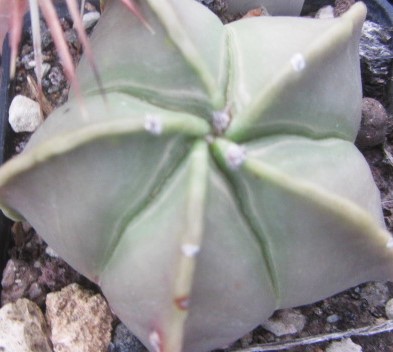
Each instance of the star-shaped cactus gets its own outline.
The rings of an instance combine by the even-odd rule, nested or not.
[[[84,115],[77,99],[73,99],[52,114],[31,139],[24,152],[7,163],[0,169],[0,199],[3,210],[15,219],[27,219],[49,244],[75,268],[101,286],[114,311],[152,352],[201,352],[222,346],[240,337],[268,318],[275,309],[308,304],[367,280],[392,278],[393,256],[391,236],[384,228],[379,195],[366,161],[353,144],[360,121],[361,87],[358,58],[358,42],[365,13],[365,6],[359,2],[341,18],[328,20],[276,17],[250,18],[223,25],[215,15],[193,0],[147,0],[139,2],[141,12],[149,27],[127,13],[120,1],[110,1],[92,37],[92,45],[106,95],[102,96],[85,60],[78,67],[78,79],[84,93]]]

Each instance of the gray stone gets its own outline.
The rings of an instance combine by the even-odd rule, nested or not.
[[[389,319],[393,319],[393,299],[391,299],[386,303],[385,310],[386,315]]]
[[[37,281],[39,276],[39,272],[38,268],[33,267],[27,263],[21,260],[15,259],[9,259],[5,268],[3,272],[3,275],[1,283],[2,287],[1,296],[1,300],[3,305],[7,303],[15,302],[20,298],[24,297],[33,298],[28,295],[31,287]]]
[[[329,315],[326,320],[328,323],[333,324],[337,323],[340,319],[340,317],[336,314],[331,314],[333,315]]]
[[[83,24],[85,29],[91,28],[99,19],[100,17],[100,13],[97,11],[92,11],[94,12],[89,12],[83,15],[82,20]]]
[[[29,98],[22,95],[16,95],[13,99],[10,106],[9,113],[9,122],[12,128],[16,133],[23,132],[34,132],[37,128],[37,127],[43,123],[43,119],[40,108],[39,104],[35,101]]]
[[[261,326],[266,330],[270,331],[272,333],[276,336],[281,336],[290,334],[294,334],[298,333],[302,331],[305,325],[306,321],[306,317],[299,312],[295,310],[291,309],[285,309],[277,312],[266,322]]]
[[[334,13],[335,17],[338,17],[342,15],[347,11],[348,11],[351,6],[357,1],[353,0],[335,0]]]
[[[355,344],[352,340],[348,338],[341,341],[332,342],[326,349],[326,352],[362,352],[362,347],[359,345]]]
[[[116,327],[114,331],[114,336],[112,341],[109,346],[108,352],[147,352],[147,349],[143,345],[128,329],[124,324],[120,323]]]
[[[45,319],[39,307],[34,303],[24,298],[18,300],[14,303],[10,303],[3,306],[0,310],[0,351],[7,352],[51,352],[52,350],[48,336],[48,331]]]
[[[113,318],[109,307],[104,298],[100,295],[84,289],[76,284],[72,284],[57,292],[48,294],[46,300],[46,314],[48,323],[50,327],[52,344],[55,352],[107,352],[111,338],[112,322]]]
[[[362,35],[360,41],[359,50],[361,63],[363,90],[363,95],[377,99],[384,104],[389,102],[392,98],[392,94],[386,94],[387,87],[391,84],[391,71],[393,60],[393,48],[391,44],[392,38],[392,33],[390,27],[377,23],[366,20],[362,28]]]
[[[367,300],[370,306],[374,306],[375,307],[380,306],[384,306],[387,301],[389,298],[389,290],[386,284],[385,283],[377,282],[371,282],[369,283],[368,283],[362,288],[361,293],[361,298]]]
[[[59,258],[59,256],[55,250],[48,246],[47,246],[45,250],[45,253],[49,256],[55,258]]]
[[[360,147],[371,147],[384,143],[387,130],[387,126],[388,116],[386,111],[382,104],[376,100],[371,98],[364,98],[362,101],[362,113],[361,126],[356,140],[356,144]]]

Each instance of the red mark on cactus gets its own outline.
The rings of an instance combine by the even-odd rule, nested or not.
[[[180,310],[188,310],[189,306],[190,300],[189,296],[184,296],[176,298],[175,299],[174,301],[176,305]]]

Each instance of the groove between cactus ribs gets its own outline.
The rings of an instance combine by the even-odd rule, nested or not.
[[[187,102],[188,112],[192,114],[196,117],[209,122],[211,121],[211,111],[214,110],[212,106],[207,106],[208,104],[206,97],[201,94],[190,94],[188,91],[185,95],[182,90],[158,90],[148,89],[142,86],[132,85],[134,86],[122,85],[121,82],[117,82],[112,86],[105,86],[105,94],[116,93],[120,93],[145,102],[154,106],[160,108],[177,113],[179,112],[179,106],[172,101],[176,98],[181,101]],[[95,96],[100,93],[97,87],[87,92],[86,96]],[[155,99],[157,92],[161,92],[159,95],[166,98],[165,100]],[[187,109],[182,110],[187,112]]]
[[[307,128],[304,126],[294,126],[293,124],[283,125],[275,124],[274,128],[269,128],[269,126],[263,126],[263,128],[255,128],[254,130],[250,131],[247,137],[240,137],[236,136],[227,138],[227,139],[237,143],[243,144],[256,141],[260,138],[264,138],[286,136],[291,136],[302,137],[307,138],[311,140],[318,141],[330,139],[337,139],[345,141],[354,142],[346,136],[344,134],[330,132],[326,134],[316,133],[311,128]],[[291,129],[293,133],[287,133],[283,134],[282,132],[278,133],[279,131],[286,130]]]
[[[132,222],[150,206],[161,193],[165,187],[166,184],[171,180],[182,165],[186,163],[190,151],[194,143],[190,142],[190,144],[179,159],[167,173],[167,175],[163,178],[159,176],[163,175],[157,175],[157,179],[153,181],[153,185],[150,191],[144,200],[124,214],[114,230],[117,234],[115,239],[108,248],[105,256],[102,261],[103,264],[100,270],[100,276],[106,269],[107,264],[109,263],[119,244],[127,228],[130,224]]]
[[[231,120],[227,128],[229,128],[232,121],[232,106],[233,102],[231,97],[233,97],[233,90],[235,77],[234,70],[235,65],[234,64],[235,58],[233,44],[233,40],[231,39],[232,35],[231,31],[227,30],[225,38],[228,56],[227,54],[227,72],[226,89],[225,94],[226,104],[226,108],[229,109]]]
[[[247,214],[251,213],[253,212],[248,211],[247,206],[241,198],[240,194],[236,190],[236,183],[230,175],[220,164],[215,158],[211,158],[213,159],[218,170],[221,174],[223,180],[228,186],[235,201],[236,206],[246,225],[255,239],[258,244],[261,251],[261,255],[264,262],[266,266],[268,275],[275,295],[276,301],[276,307],[280,306],[279,305],[281,295],[279,289],[278,281],[277,277],[277,273],[274,269],[274,262],[271,254],[269,242],[265,235],[265,231],[253,221],[251,216]]]

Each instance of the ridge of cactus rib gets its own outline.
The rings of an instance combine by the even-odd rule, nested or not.
[[[187,183],[190,187],[189,192],[185,191],[186,195],[186,209],[184,209],[186,218],[184,231],[178,234],[179,247],[182,248],[182,252],[174,254],[179,258],[175,262],[176,267],[175,269],[176,273],[168,291],[172,301],[168,304],[171,307],[165,325],[165,346],[168,351],[175,351],[183,344],[184,330],[184,326],[188,313],[191,304],[190,299],[193,280],[193,275],[196,259],[195,254],[200,250],[204,229],[205,203],[208,160],[207,143],[203,140],[195,142],[187,154],[172,172],[171,176],[164,181],[170,184],[175,180],[179,178],[179,175],[185,173],[189,175]],[[111,251],[111,255],[105,261],[106,265],[112,261],[116,261],[116,253],[124,241],[130,228],[134,227],[134,222],[138,223],[140,217],[145,217],[151,210],[151,205],[157,206],[161,202],[163,187],[154,196],[155,202],[148,202],[138,213],[133,216],[123,229]],[[105,273],[107,267],[103,266],[101,273]]]
[[[53,137],[31,149],[31,143],[26,152],[4,164],[0,171],[0,188],[5,185],[18,175],[28,172],[53,158],[64,155],[64,154],[95,141],[132,133],[138,133],[149,134],[146,130],[146,117],[143,117],[138,120],[117,120],[96,122],[95,124],[86,126],[76,131],[72,131]],[[180,130],[184,133],[185,137],[188,132],[190,137],[197,135],[205,135],[209,130],[202,119],[196,118],[192,121],[191,116],[186,120],[179,118],[172,118],[167,122],[161,121],[164,125],[163,135],[172,134]],[[19,214],[2,203],[2,208],[13,220],[25,220]]]
[[[138,248],[134,254],[134,249],[138,247],[138,240],[141,244],[146,240],[145,236],[150,234],[150,230],[146,231],[146,226],[153,228],[151,224],[152,220],[150,219],[155,219],[156,224],[154,225],[155,231],[152,235],[161,237],[164,236],[167,243],[168,241],[166,248],[162,248],[163,252],[171,251],[175,251],[170,255],[172,263],[174,257],[181,255],[182,251],[178,251],[179,246],[181,247],[182,240],[174,249],[172,246],[173,236],[176,234],[166,228],[162,229],[162,218],[163,214],[166,214],[168,206],[175,207],[175,209],[179,209],[173,202],[177,202],[176,198],[172,199],[174,192],[177,192],[178,187],[177,183],[171,182],[170,183],[157,198],[156,202],[152,203],[150,208],[145,211],[138,219],[131,224],[127,230],[128,234],[127,236],[122,236],[121,243],[120,243],[107,266],[107,270],[103,273],[101,283],[105,295],[113,302],[123,302],[121,296],[123,292],[117,292],[116,296],[111,288],[113,286],[116,278],[111,274],[116,267],[117,272],[124,270],[127,270],[128,276],[127,280],[132,280],[137,273],[131,273],[131,268],[133,268],[133,263],[137,264],[139,261],[131,258],[139,252]],[[170,326],[179,324],[181,319],[174,318],[175,322],[171,322],[170,316],[160,324],[159,316],[163,314],[166,316],[170,313],[165,313],[169,307],[179,310],[179,306],[180,304],[180,310],[187,310],[187,307],[181,308],[182,306],[187,304],[189,294],[181,294],[175,296],[171,294],[171,298],[165,306],[162,313],[158,314],[154,320],[157,324],[150,327],[150,333],[153,336],[159,336],[163,347],[163,351],[179,350],[168,347],[168,339],[172,339],[172,334],[169,333]],[[175,214],[174,210],[170,210],[171,217],[166,220],[176,228],[177,224],[172,224],[178,222],[181,224],[186,217],[188,216],[182,212],[188,213],[192,217],[190,225],[187,225],[186,228],[192,231],[195,226],[198,228],[198,224],[201,224],[198,219],[199,217],[194,215],[199,212],[184,210],[184,206],[182,206],[178,215],[173,218]],[[194,251],[195,247],[189,249],[190,251],[186,250],[183,254],[195,260],[200,264],[206,260],[206,258],[214,258],[214,256],[203,254],[207,249],[206,241],[210,242],[210,237],[214,234],[206,228],[206,236],[201,244],[202,244],[201,253],[197,255]],[[155,273],[151,273],[151,277],[145,280],[145,275],[142,274],[145,282],[142,285],[139,281],[139,287],[143,288],[150,291],[150,286],[153,291],[161,290],[161,285],[156,280],[158,273],[157,274],[154,269],[158,266],[151,262],[151,270]],[[194,291],[192,292],[188,310],[191,315],[191,321],[193,321],[194,307],[196,312],[200,311],[199,302],[195,302]],[[204,217],[215,216],[210,213],[211,209],[210,202],[196,201],[195,197],[190,197],[194,201],[187,203],[193,205],[194,202],[201,205],[204,204]],[[141,332],[138,330],[138,326],[131,325],[131,327],[146,344],[149,345],[149,338],[146,336],[147,332]],[[149,301],[141,303],[144,305],[138,307],[138,311],[142,310],[146,313],[141,317],[136,319],[146,319],[145,316],[148,315],[149,307]],[[189,275],[188,279],[190,282],[190,287],[193,281],[194,283],[193,289],[198,291],[198,286],[194,280],[199,280],[197,274],[197,277]],[[201,177],[197,176],[202,172],[198,170],[201,167],[199,163],[195,163],[196,173],[193,178],[200,181]],[[184,175],[187,171],[183,168],[175,174],[177,181],[181,175]],[[146,256],[148,252],[152,250],[147,247],[143,251],[145,260],[149,260]],[[117,307],[116,311],[125,313],[126,307]],[[257,268],[260,275],[264,278],[263,271],[263,266]],[[259,252],[258,258],[263,259],[258,246],[252,249]],[[191,181],[187,180],[189,177],[182,176],[181,179],[188,184],[189,182],[194,183]],[[175,265],[171,266],[171,271],[178,271],[179,267]],[[123,259],[126,256],[129,262],[125,268]],[[168,293],[168,289],[165,289],[161,294],[167,297]],[[132,315],[137,314],[135,308],[131,308],[133,313],[127,313]],[[206,142],[205,141],[196,142],[197,145],[201,143],[207,147]],[[265,286],[269,287],[269,280],[263,282]],[[236,206],[236,217],[241,217],[239,213]],[[205,267],[203,276],[209,275]],[[154,301],[158,299],[154,293],[152,299]],[[210,199],[212,190],[209,185],[210,190],[208,193]],[[187,194],[187,191],[180,187],[184,190],[179,194]],[[125,252],[124,248],[131,248],[133,249]],[[158,263],[160,270],[166,271]],[[258,322],[256,320],[252,326],[256,326]],[[246,226],[247,232],[250,237],[248,226]],[[179,330],[174,329],[177,331],[173,335],[179,334]],[[208,225],[209,221],[206,220],[203,222]],[[225,247],[225,243],[222,243],[221,247]],[[173,280],[177,281],[176,274]],[[119,269],[119,267],[123,266],[125,269]],[[198,191],[196,195],[203,193]],[[170,284],[170,288],[176,285]],[[206,156],[210,155],[206,151]],[[211,165],[208,170],[212,170]],[[221,237],[226,233],[221,233]],[[184,314],[188,314],[187,312],[181,312]],[[207,166],[207,163],[201,163]],[[161,240],[157,239],[159,244]],[[221,293],[225,295],[226,291]],[[173,299],[179,297],[182,299]],[[191,352],[196,349],[190,349]],[[130,294],[134,291],[135,290],[131,290]],[[155,259],[155,261],[159,261],[159,259]],[[213,332],[209,331],[209,335]],[[185,229],[183,232],[188,232]],[[231,239],[230,237],[226,241]],[[259,321],[260,316],[258,316]]]
[[[361,241],[370,241],[375,246],[375,250],[383,257],[392,257],[393,253],[391,236],[389,232],[381,228],[365,209],[340,195],[330,193],[312,182],[288,175],[274,167],[251,156],[246,156],[237,169],[233,170],[226,156],[233,143],[223,139],[218,139],[212,144],[212,149],[220,169],[225,174],[237,200],[239,208],[246,216],[248,223],[253,230],[253,234],[259,236],[262,249],[277,297],[277,308],[283,308],[305,304],[307,301],[300,301],[282,305],[282,297],[289,293],[284,289],[280,287],[278,278],[283,277],[278,272],[275,258],[280,256],[272,254],[272,245],[274,237],[268,229],[266,222],[268,215],[260,212],[261,207],[254,204],[255,191],[259,189],[254,187],[254,193],[242,175],[247,175],[250,180],[263,180],[271,188],[277,187],[281,192],[288,192],[311,204],[316,208],[320,208],[328,214],[332,214],[339,221],[357,229]],[[391,277],[391,268],[385,267],[384,274],[380,276],[382,280],[385,275]],[[331,293],[325,293],[320,296],[326,297]],[[375,266],[381,265],[377,259]],[[294,225],[298,219],[293,219]],[[370,280],[375,274],[370,274]]]
[[[153,35],[137,22],[133,24],[128,21],[129,17],[117,3],[111,0],[106,7],[115,15],[124,20],[115,24],[108,21],[105,28],[98,25],[92,35],[92,46],[108,38],[109,28],[117,33],[121,27],[122,32],[136,32],[136,38],[130,50],[114,41],[111,42],[111,50],[119,53],[116,73],[106,61],[105,55],[97,54],[100,58],[101,73],[104,89],[114,90],[119,89],[126,92],[131,92],[137,96],[160,106],[171,108],[183,108],[192,112],[196,111],[202,114],[206,120],[213,110],[219,110],[223,108],[225,103],[224,90],[226,83],[226,61],[225,40],[223,26],[219,19],[206,8],[200,8],[200,4],[189,2],[185,3],[168,1],[163,5],[158,1],[146,1],[140,3],[141,11],[154,31]],[[89,75],[88,67],[82,68],[87,63],[82,61],[78,70],[79,78],[84,94],[99,94],[99,88]],[[197,24],[207,27],[214,27],[210,34],[211,41],[207,45],[201,41],[206,39],[194,34]],[[152,69],[148,72],[138,72],[138,63],[148,60]],[[132,74],[128,72],[129,62],[126,68],[122,56],[130,58],[137,69]],[[150,48],[155,52],[159,52],[160,63],[151,53],[141,54]],[[157,74],[168,78],[167,82],[150,80]],[[198,13],[198,23],[194,24],[195,17],[191,11],[184,8],[194,8]],[[105,23],[106,17],[105,10],[100,21]],[[188,31],[181,28],[180,24],[184,27],[192,27]],[[155,45],[146,49],[150,41]],[[140,61],[136,62],[134,57],[140,56]],[[132,50],[140,46],[143,50]],[[168,20],[164,15],[171,16]],[[167,76],[173,72],[172,77]],[[96,50],[100,50],[98,44]],[[204,15],[202,19],[201,11]]]
[[[188,34],[184,29],[176,12],[178,8],[183,6],[187,7],[187,11],[183,11],[183,16],[187,13],[192,13],[193,7],[199,8],[199,4],[189,3],[185,5],[181,3],[177,3],[177,7],[163,6],[161,0],[148,0],[148,2],[166,30],[169,37],[182,54],[185,59],[202,81],[211,99],[212,104],[216,109],[223,104],[224,98],[219,88],[216,83],[216,79],[211,73],[211,68],[207,66],[205,61],[201,58],[197,48],[194,46],[193,41],[189,38]],[[218,18],[210,16],[212,20],[210,23],[215,22],[216,27],[222,27],[222,25]],[[221,75],[225,70],[225,66],[221,63]],[[207,14],[209,10],[205,8],[206,9],[203,9]]]
[[[350,13],[347,13],[339,19],[325,20],[326,29],[319,37],[313,38],[311,32],[309,36],[312,41],[293,54],[275,74],[273,79],[262,87],[247,107],[240,110],[225,134],[232,140],[239,142],[244,142],[258,137],[277,132],[281,126],[275,121],[271,122],[275,124],[272,131],[269,125],[263,119],[264,115],[268,114],[271,107],[276,103],[275,97],[280,97],[280,104],[285,104],[285,99],[281,93],[285,90],[296,90],[300,82],[306,80],[307,76],[320,65],[320,62],[324,62],[341,50],[344,50],[351,36],[360,36],[359,24],[365,17],[363,4],[357,3],[351,9]],[[224,26],[230,39],[230,53],[232,57],[231,61],[240,66],[247,64],[241,62],[242,54],[247,46],[247,38],[241,36],[241,30],[251,24],[268,28],[268,22],[275,23],[275,18],[264,18],[264,23],[256,18],[251,18],[243,21],[234,22]],[[356,135],[357,127],[341,126],[341,130],[337,128],[331,136],[336,136],[353,141]],[[317,136],[326,136],[326,133],[321,132],[318,126],[298,126],[300,133],[310,137]],[[292,21],[295,30],[298,23],[306,26],[304,19],[294,18],[289,18],[285,21]],[[232,84],[239,86],[241,82],[241,77],[233,77]],[[282,126],[291,128],[292,119],[288,124]],[[357,75],[351,75],[351,79],[358,80]],[[348,114],[343,109],[341,115]],[[332,115],[327,115],[326,119],[331,119]],[[337,116],[342,120],[341,124],[347,120]],[[258,126],[259,118],[263,124]],[[250,55],[246,57],[253,59]],[[237,74],[241,74],[240,69]],[[236,38],[240,35],[240,39]]]
[[[348,214],[348,219],[352,224],[361,223],[361,228],[368,228],[370,233],[375,233],[378,239],[386,245],[391,236],[387,230],[383,230],[375,224],[375,220],[371,217],[367,211],[352,201],[347,199],[342,196],[328,192],[322,188],[306,180],[287,175],[273,166],[266,163],[251,156],[245,156],[244,159],[238,169],[232,170],[225,156],[233,143],[223,139],[218,139],[212,144],[213,151],[220,168],[233,183],[240,172],[247,172],[251,177],[263,179],[272,184],[282,188],[287,191],[305,198],[313,202],[317,205],[331,211],[338,216],[344,219]],[[236,182],[237,188],[242,188],[241,184]],[[251,210],[251,214],[256,213]],[[242,200],[242,197],[237,198]]]

